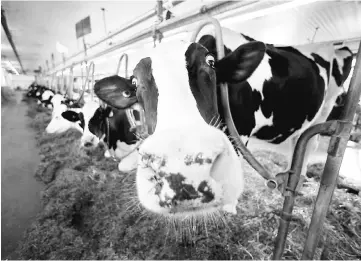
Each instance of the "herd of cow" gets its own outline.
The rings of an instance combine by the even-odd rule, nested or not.
[[[223,108],[220,102],[220,83],[228,83],[230,108],[237,131],[246,143],[251,136],[275,144],[290,143],[290,158],[298,137],[310,126],[326,121],[337,104],[336,100],[344,94],[343,84],[350,72],[353,55],[347,47],[337,49],[331,44],[315,44],[293,47],[278,47],[258,41],[222,27],[225,57],[218,60],[214,33],[204,33],[197,42],[179,41],[161,43],[137,63],[130,78],[126,79],[116,75],[104,78],[95,83],[94,90],[97,99],[81,94],[79,99],[73,100],[42,86],[31,84],[28,96],[36,97],[39,104],[52,110],[52,119],[46,129],[46,133],[61,133],[73,127],[82,133],[81,146],[92,148],[102,142],[107,145],[106,157],[120,158],[119,171],[136,170],[136,182],[138,198],[145,208],[156,213],[177,218],[188,216],[200,216],[221,210],[236,214],[236,207],[244,186],[241,162],[224,122]],[[308,146],[301,175],[305,175],[308,157],[317,146],[318,138],[313,138]]]

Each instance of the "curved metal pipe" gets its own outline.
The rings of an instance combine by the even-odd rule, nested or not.
[[[82,86],[83,88],[83,89],[82,93],[77,101],[78,104],[83,98],[85,92],[85,88],[88,82],[89,78],[90,69],[92,69],[92,82],[94,85],[94,71],[95,67],[94,62],[90,62],[90,63],[87,68],[85,81]],[[93,101],[93,94],[90,90],[91,94],[91,97]],[[82,72],[84,71],[82,70],[81,70]],[[89,88],[89,83],[88,86]]]
[[[252,167],[266,180],[266,184],[269,188],[273,189],[277,188],[279,184],[274,178],[255,158],[242,142],[234,124],[231,113],[229,105],[228,88],[228,84],[220,84],[221,92],[221,99],[223,108],[225,113],[224,117],[227,125],[231,134],[234,139],[243,156]],[[213,24],[215,28],[216,34],[216,43],[218,56],[218,60],[222,59],[225,55],[224,50],[223,40],[221,28],[219,21],[217,19],[210,17],[206,17],[205,19],[194,32],[191,38],[191,42],[195,42],[197,36],[203,27],[209,24]]]
[[[121,63],[124,57],[125,59],[125,78],[128,78],[128,55],[127,53],[123,53],[119,59],[115,75],[118,75],[119,73]]]

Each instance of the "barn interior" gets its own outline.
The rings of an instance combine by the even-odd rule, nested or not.
[[[189,40],[205,14],[215,18],[225,27],[276,47],[333,44],[335,48],[349,47],[353,54],[351,71],[343,86],[346,92],[351,86],[351,79],[361,72],[355,71],[361,38],[361,1],[290,0],[286,1],[224,1],[192,0],[178,1],[166,0],[122,1],[1,1],[2,29],[1,33],[2,97],[1,143],[2,165],[1,176],[2,234],[1,259],[259,259],[272,259],[284,198],[277,190],[271,191],[264,185],[265,181],[244,161],[247,188],[240,201],[237,216],[212,216],[200,222],[189,220],[179,223],[146,214],[136,201],[135,172],[119,173],[116,162],[105,158],[101,147],[91,151],[81,151],[78,146],[79,134],[74,129],[60,134],[48,134],[44,131],[51,119],[51,111],[23,97],[33,82],[77,100],[84,85],[88,94],[94,95],[93,87],[95,82],[115,74],[128,77],[140,59],[161,43],[179,40]],[[315,259],[330,259],[361,260],[361,101],[359,96],[350,139],[344,153],[335,190],[323,228],[322,237],[314,249]],[[303,252],[322,174],[329,151],[330,137],[322,136],[317,150],[311,155],[307,174],[310,181],[297,198],[283,255],[283,259],[300,259]],[[256,138],[251,138],[247,146],[261,163],[274,175],[285,170],[288,146],[274,146]],[[129,57],[127,67],[118,60],[125,52]],[[87,76],[87,71],[93,63],[94,71]],[[354,80],[354,86],[360,89],[361,85]]]

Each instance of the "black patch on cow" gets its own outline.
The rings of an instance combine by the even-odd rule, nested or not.
[[[249,136],[252,130],[255,126],[255,119],[254,114],[259,108],[261,104],[261,94],[258,90],[253,90],[248,82],[243,82],[238,84],[229,84],[228,92],[229,96],[230,108],[233,120],[237,130],[240,135]],[[219,100],[219,110],[221,115],[223,115],[223,108],[221,105],[221,100]],[[226,134],[229,135],[228,130],[227,128]],[[220,96],[220,90],[218,90],[219,94]]]
[[[216,60],[218,59],[217,54],[216,40],[215,39],[212,35],[203,35],[198,42],[199,43],[206,47],[207,47],[208,51],[214,56]],[[224,43],[224,49],[225,55],[227,55],[232,52],[231,51]]]
[[[196,101],[198,110],[205,121],[209,123],[214,119],[218,117],[218,107],[217,100],[216,81],[215,76],[216,78],[215,70],[211,66],[207,64],[206,57],[209,53],[204,47],[196,43],[192,43],[188,48],[185,54],[187,68],[188,72],[190,88],[194,97]]]
[[[67,119],[68,121],[75,122],[80,121],[79,126],[84,130],[85,125],[84,116],[82,112],[80,112],[78,113],[73,111],[67,110],[61,114],[63,118]]]
[[[192,185],[184,183],[185,179],[185,177],[180,174],[172,174],[170,175],[165,177],[165,178],[169,184],[170,187],[176,194],[172,201],[180,201],[196,199],[200,197],[201,197]]]
[[[267,46],[266,52],[270,57],[269,63],[271,67],[272,75],[271,79],[266,80],[263,85],[263,100],[261,104],[261,111],[266,118],[273,116],[273,122],[272,126],[262,126],[253,136],[277,144],[284,141],[297,130],[301,128],[305,120],[311,121],[315,116],[321,105],[324,96],[325,88],[325,84],[320,74],[319,69],[314,61],[303,55],[297,50],[291,47],[286,47],[278,48]]]
[[[214,194],[211,189],[207,182],[206,181],[202,181],[198,187],[198,189],[197,190],[203,194],[202,203],[207,203],[213,200],[214,198]]]

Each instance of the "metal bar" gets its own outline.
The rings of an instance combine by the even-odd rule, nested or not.
[[[92,45],[89,46],[88,49],[89,50],[94,47],[95,47],[121,33],[136,26],[145,21],[153,17],[157,14],[156,10],[151,10],[139,17],[133,21],[123,26],[115,32],[97,42]],[[81,51],[69,57],[68,60],[69,60],[83,53],[85,51]],[[185,1],[174,1],[172,6],[176,6]]]
[[[125,78],[128,78],[128,57],[127,53],[123,53],[120,58],[118,62],[118,63],[115,75],[118,75],[119,73],[121,63],[124,57],[125,59]]]
[[[2,6],[1,9],[1,23],[6,35],[9,42],[18,61],[21,68],[23,74],[27,74],[26,73],[24,69],[20,58],[15,45],[13,41],[11,33],[8,27],[8,26],[5,14],[5,11]]]
[[[297,142],[293,155],[290,171],[289,170],[290,175],[288,181],[286,182],[285,201],[284,199],[283,211],[281,215],[280,223],[277,236],[275,242],[275,247],[274,251],[273,260],[280,260],[282,256],[285,245],[287,234],[292,213],[294,204],[295,194],[295,190],[299,181],[303,163],[305,153],[307,148],[307,144],[310,139],[314,136],[320,133],[330,135],[334,133],[337,129],[338,123],[335,121],[330,121],[315,125],[306,130],[300,137]]]
[[[253,1],[233,1],[217,2],[203,8],[199,11],[193,14],[184,17],[174,18],[166,21],[156,29],[160,31],[165,32],[200,21],[207,15],[217,15],[228,11],[247,6],[257,3],[260,0],[255,0]],[[151,27],[132,36],[126,40],[118,44],[98,53],[91,56],[87,57],[87,60],[91,60],[97,58],[101,56],[109,53],[123,47],[130,45],[147,38],[152,37],[153,27]],[[83,61],[78,61],[73,63],[75,66]],[[66,67],[67,69],[70,65]]]
[[[303,260],[307,259],[308,260],[312,259],[321,234],[321,229],[329,207],[337,181],[337,179],[346,147],[349,139],[353,120],[361,93],[361,43],[360,43],[356,59],[356,63],[352,78],[351,79],[351,83],[347,93],[344,110],[342,112],[340,120],[348,123],[348,124],[339,135],[333,135],[331,138],[328,150],[328,155],[322,177],[318,195],[316,201],[305,245],[302,256]]]

